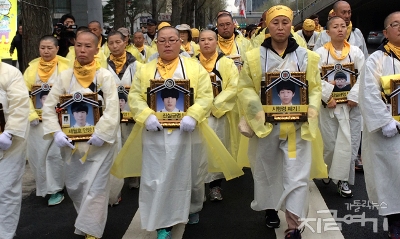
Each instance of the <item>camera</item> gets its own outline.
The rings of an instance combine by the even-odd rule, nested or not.
[[[66,31],[70,29],[74,29],[73,30],[77,29],[78,26],[76,25],[65,26],[63,23],[58,23],[54,26],[54,30],[53,35],[57,37],[58,36]]]

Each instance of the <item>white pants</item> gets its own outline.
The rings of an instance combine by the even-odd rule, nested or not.
[[[280,127],[279,123],[273,127],[271,132],[267,137],[263,138],[254,137],[250,139],[248,152],[254,181],[254,199],[251,204],[252,209],[258,211],[269,209],[282,210],[287,210],[299,217],[306,217],[308,209],[308,185],[311,167],[311,142],[301,139],[301,124],[295,124],[296,130],[296,159],[290,159],[288,153],[288,139],[283,140],[279,139]]]
[[[25,159],[26,142],[24,139],[17,137],[13,137],[13,142],[11,147],[6,151],[0,150],[0,177],[1,181],[0,186],[0,239],[10,239],[14,238],[15,232],[19,221],[22,197],[22,179],[24,172],[26,160]]]

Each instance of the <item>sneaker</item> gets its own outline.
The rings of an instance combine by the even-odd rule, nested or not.
[[[60,204],[64,199],[64,193],[62,192],[58,192],[54,194],[51,194],[51,195],[48,201],[48,206],[52,206]]]
[[[167,229],[161,229],[157,230],[157,239],[172,239],[172,232],[170,231],[165,230]]]
[[[285,239],[301,239],[301,237],[302,239],[301,234],[300,230],[296,229],[294,230],[289,232],[285,235]]]
[[[280,220],[278,214],[278,212],[273,209],[267,209],[266,212],[266,217],[265,215],[266,221],[266,226],[269,228],[279,228],[280,226]]]
[[[398,221],[399,222],[395,222],[393,225],[389,226],[389,238],[392,239],[400,239],[400,222]]]
[[[352,192],[349,188],[348,183],[347,181],[338,181],[337,188],[338,186],[338,192],[340,195],[341,196],[346,198],[354,196],[352,194]]]
[[[215,187],[211,188],[209,193],[210,199],[210,201],[221,201],[223,198],[221,192],[222,189],[221,188],[217,186],[218,187]]]
[[[188,224],[195,224],[199,223],[199,213],[192,213],[194,214],[189,214],[189,217]]]
[[[87,234],[86,233],[85,239],[101,239],[94,236]]]
[[[325,185],[328,185],[331,181],[331,179],[329,178],[323,178],[322,181]]]
[[[362,161],[361,156],[358,156],[356,160],[355,161],[355,170],[358,171],[363,171],[363,165]]]
[[[129,177],[128,180],[128,184],[130,189],[139,188],[140,184],[140,182],[139,177]]]

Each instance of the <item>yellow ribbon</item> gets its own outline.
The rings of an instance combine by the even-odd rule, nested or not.
[[[350,20],[350,23],[347,27],[346,36],[346,40],[349,39],[350,33],[351,35],[352,27],[352,23]]]
[[[78,82],[85,88],[89,87],[92,82],[93,82],[95,74],[99,66],[96,61],[97,60],[94,60],[89,64],[83,66],[76,60],[75,59],[74,66],[74,74]]]
[[[400,58],[400,47],[398,47],[389,42],[386,45],[385,43],[384,49],[385,47],[386,51],[390,52],[390,51],[394,53],[397,57],[399,60]]]
[[[187,44],[182,44],[186,52],[191,52],[191,46],[190,42],[185,43]]]
[[[173,75],[178,65],[179,61],[179,57],[175,58],[175,59],[168,63],[163,63],[161,59],[162,58],[158,58],[157,67],[157,69],[162,79],[167,79],[172,78]]]
[[[212,56],[208,59],[207,60],[201,52],[200,55],[199,59],[201,64],[207,71],[207,72],[211,72],[213,69],[215,65],[216,61],[218,57],[218,55],[217,51],[216,51],[213,56]]]
[[[136,45],[137,50],[141,53],[144,49],[146,47],[143,45],[141,47],[137,47]]]
[[[218,35],[218,45],[222,52],[226,55],[231,55],[233,49],[235,36],[234,33],[230,39],[226,39]]]
[[[111,54],[110,56],[110,60],[114,62],[116,70],[115,71],[116,74],[118,75],[121,71],[126,62],[126,51],[124,51],[123,55],[119,57],[115,57],[115,56]]]
[[[288,153],[289,159],[293,159],[292,160],[296,159],[296,131],[295,126],[293,122],[282,122],[284,123],[280,123],[280,127],[279,138],[281,140],[286,140],[287,138],[288,144]]]
[[[47,62],[42,58],[41,57],[39,62],[38,69],[38,75],[41,81],[46,83],[51,76],[54,72],[56,68],[58,61],[58,57],[56,57],[52,60]]]
[[[327,49],[332,57],[337,60],[340,61],[346,58],[350,51],[350,45],[345,39],[344,44],[341,56],[337,56],[336,51],[335,53],[335,48],[333,46],[331,42],[326,42],[328,43],[324,44],[324,48]]]

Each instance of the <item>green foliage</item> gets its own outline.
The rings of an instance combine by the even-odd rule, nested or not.
[[[107,4],[103,6],[103,22],[106,23],[110,23],[108,24],[113,25],[114,21],[114,0],[108,0]]]

